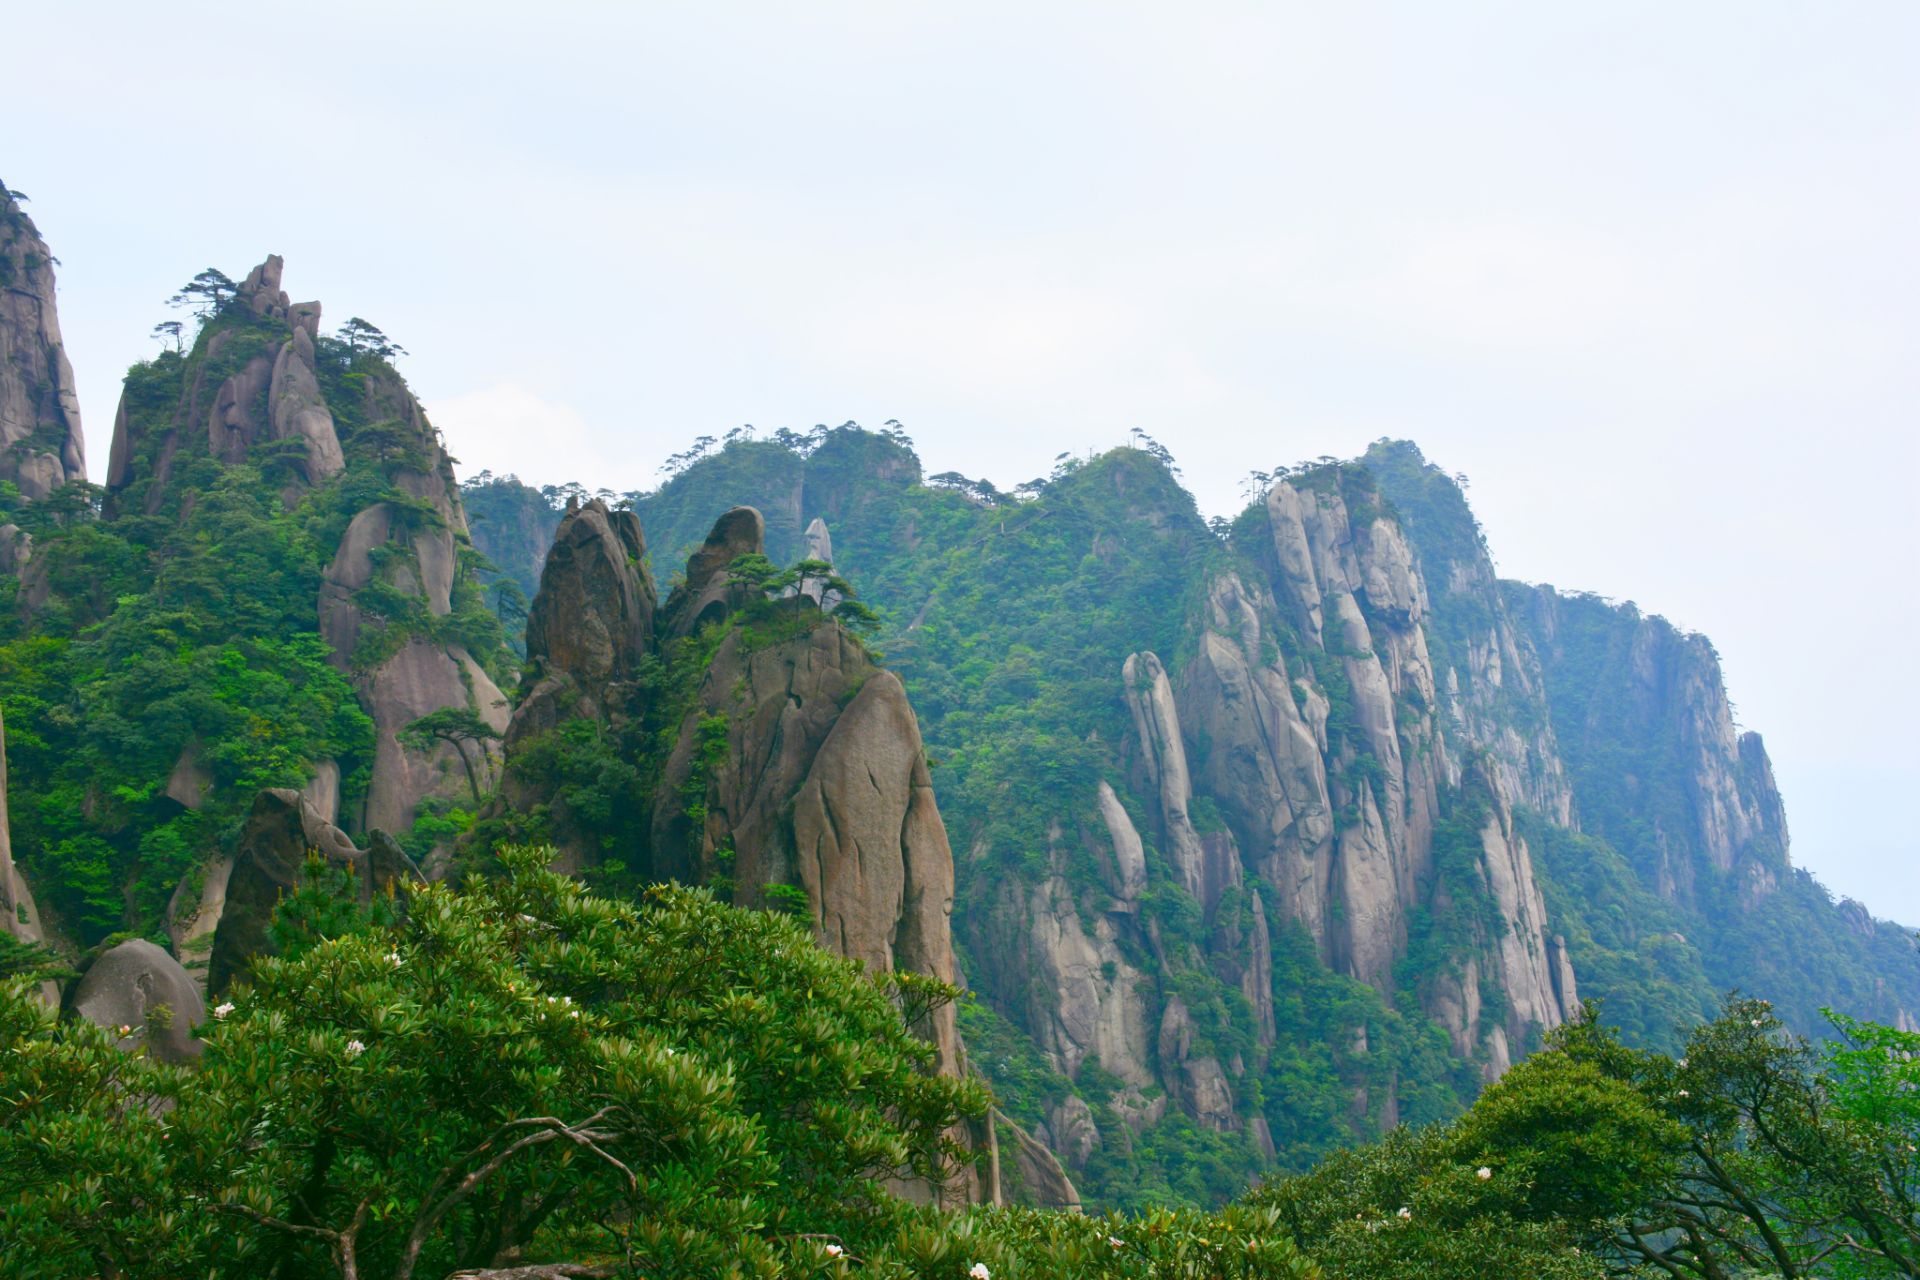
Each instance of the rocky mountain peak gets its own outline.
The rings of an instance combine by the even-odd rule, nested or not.
[[[24,198],[0,185],[0,482],[12,483],[27,500],[42,498],[67,483],[85,480],[84,440],[74,375],[64,348],[57,312],[53,256],[20,202]]]
[[[611,511],[600,498],[570,506],[556,531],[527,623],[527,656],[530,669],[539,677],[565,674],[580,682],[597,683],[631,678],[652,643],[655,602],[654,584],[646,567],[646,547],[640,523],[630,510]]]
[[[688,560],[682,581],[673,589],[661,613],[663,635],[678,636],[688,635],[705,623],[723,616],[737,602],[727,580],[727,568],[740,556],[765,554],[766,524],[760,512],[751,506],[737,506],[719,516],[704,542]]]

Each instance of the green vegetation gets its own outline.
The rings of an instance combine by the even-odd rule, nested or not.
[[[551,850],[503,851],[504,878],[416,891],[402,919],[284,930],[286,953],[260,962],[204,1028],[205,1056],[189,1071],[117,1051],[108,1034],[82,1021],[57,1021],[18,980],[0,987],[0,1227],[11,1276],[38,1277],[444,1276],[452,1269],[554,1261],[598,1265],[603,1275],[968,1277],[1209,1275],[1304,1280],[1315,1272],[1260,1211],[1102,1221],[1021,1212],[944,1215],[895,1196],[881,1178],[933,1183],[966,1176],[954,1127],[985,1115],[982,1088],[928,1072],[933,1050],[907,1028],[919,1009],[956,993],[920,978],[870,974],[819,949],[804,926],[776,914],[734,911],[696,889],[657,887],[638,904],[600,898],[544,868]]]
[[[317,876],[283,903],[273,924],[282,954],[260,960],[203,1029],[204,1057],[188,1070],[115,1049],[110,1032],[52,1015],[18,976],[0,983],[0,1225],[12,1276],[443,1276],[453,1269],[565,1263],[555,1274],[726,1276],[1044,1277],[1463,1278],[1906,1276],[1920,1264],[1919,1034],[1836,1017],[1836,1040],[1821,1051],[1790,1035],[1764,1002],[1736,998],[1685,1037],[1680,1057],[1631,1048],[1591,1019],[1562,1028],[1455,1120],[1397,1130],[1210,1214],[1152,1209],[1116,1216],[920,1208],[887,1188],[963,1180],[970,1153],[954,1136],[986,1113],[980,1086],[930,1074],[931,1048],[908,1029],[925,1008],[959,993],[913,976],[873,975],[818,948],[804,925],[776,913],[736,911],[696,889],[662,885],[637,903],[600,897],[546,868],[551,849],[503,850],[501,878],[416,889],[401,912],[359,913]],[[992,1030],[974,1013],[967,1025],[991,1052]]]
[[[257,440],[239,464],[209,455],[204,420],[216,387],[277,354],[291,330],[236,303],[230,279],[208,271],[182,293],[202,322],[186,352],[167,350],[127,372],[128,482],[111,493],[77,482],[38,503],[0,492],[0,523],[17,523],[35,538],[30,573],[0,582],[0,706],[9,730],[14,839],[28,854],[36,894],[49,919],[83,946],[120,930],[156,934],[168,898],[184,874],[233,838],[261,788],[302,786],[321,761],[337,761],[344,778],[343,810],[352,813],[367,784],[374,731],[355,694],[354,676],[413,636],[463,645],[488,669],[505,677],[511,662],[501,627],[475,584],[476,554],[461,543],[449,614],[429,615],[417,593],[394,585],[421,575],[404,541],[376,548],[374,579],[351,600],[371,620],[344,671],[319,631],[322,576],[355,514],[386,502],[397,531],[440,527],[440,510],[418,495],[420,477],[440,476],[438,445],[377,343],[319,339],[315,371],[346,455],[346,469],[312,488],[300,481],[305,442]],[[264,421],[266,387],[247,412]]]
[[[1920,1121],[1911,1101],[1919,1036],[1838,1018],[1840,1039],[1821,1053],[1789,1034],[1765,1002],[1736,999],[1684,1038],[1682,1058],[1625,1047],[1616,1034],[1588,1020],[1554,1032],[1547,1050],[1518,1065],[1452,1124],[1396,1132],[1374,1146],[1334,1156],[1312,1172],[1256,1191],[1248,1203],[1278,1210],[1290,1234],[1334,1277],[1570,1277],[1897,1276],[1913,1274],[1920,1226],[1915,1210],[1920,1171],[1912,1152]]]
[[[1072,1179],[1088,1204],[1116,1208],[1221,1204],[1271,1162],[1249,1133],[1207,1130],[1174,1105],[1155,1123],[1138,1126],[1139,1100],[1090,1060],[1072,1080],[1055,1073],[1032,1047],[1034,1013],[1019,950],[1005,944],[1020,924],[1010,887],[1064,876],[1083,921],[1115,905],[1101,865],[1108,838],[1092,803],[1101,780],[1131,796],[1121,745],[1131,730],[1119,672],[1127,654],[1152,649],[1176,672],[1197,645],[1195,621],[1209,574],[1233,566],[1260,575],[1204,523],[1160,449],[1120,449],[1088,460],[1061,458],[1052,474],[1008,494],[954,473],[926,478],[902,432],[865,432],[850,425],[758,441],[741,434],[690,451],[659,491],[634,498],[659,574],[679,564],[727,506],[754,505],[767,517],[767,558],[776,564],[801,553],[806,522],[823,518],[834,541],[834,568],[861,587],[889,665],[905,680],[925,739],[956,860],[955,938],[979,1005],[961,1012],[976,1059],[1014,1117],[1032,1128],[1070,1093],[1089,1105],[1104,1141]],[[1148,848],[1147,912],[1157,936],[1124,930],[1118,942],[1128,963],[1188,1008],[1204,1050],[1242,1064],[1233,1088],[1244,1121],[1265,1120],[1285,1169],[1374,1133],[1397,1097],[1401,1116],[1426,1121],[1457,1113],[1473,1095],[1477,1079],[1448,1055],[1445,1037],[1409,999],[1397,1002],[1328,972],[1308,940],[1276,925],[1274,973],[1279,1039],[1270,1051],[1257,1047],[1248,1000],[1209,958],[1222,940],[1245,936],[1247,900],[1207,913],[1176,884],[1145,812],[1133,813]],[[1331,701],[1329,732],[1356,786],[1381,770],[1361,746],[1343,664],[1315,651],[1312,674]],[[1340,487],[1360,520],[1382,507],[1365,472],[1320,467],[1301,482]],[[1217,839],[1234,835],[1217,805],[1197,796],[1194,820]],[[1307,654],[1281,622],[1277,643],[1305,673]],[[1267,919],[1285,920],[1278,901],[1267,900]],[[1155,998],[1146,1015],[1156,1026],[1163,1006]]]
[[[1735,988],[1766,995],[1790,1028],[1812,1035],[1825,1025],[1823,1007],[1894,1022],[1911,999],[1903,977],[1914,969],[1915,947],[1908,930],[1872,920],[1858,905],[1839,906],[1815,879],[1786,862],[1783,818],[1734,844],[1730,868],[1704,845],[1696,815],[1713,802],[1698,791],[1696,760],[1711,727],[1672,713],[1674,705],[1708,705],[1723,697],[1717,659],[1704,637],[1683,634],[1665,620],[1595,597],[1515,586],[1508,589],[1511,612],[1534,627],[1560,747],[1575,787],[1585,844],[1552,835],[1545,842],[1566,915],[1601,948],[1589,956],[1610,1016],[1629,1018],[1645,1027],[1671,1025],[1685,1009],[1711,1002],[1711,992]],[[1763,813],[1780,805],[1757,738],[1748,736],[1727,768],[1741,802]],[[1536,606],[1551,610],[1551,635],[1545,632]],[[1643,958],[1617,968],[1617,959],[1638,952]]]

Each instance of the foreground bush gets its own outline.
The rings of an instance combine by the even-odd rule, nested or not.
[[[954,994],[916,977],[875,976],[821,950],[795,920],[725,907],[701,891],[662,886],[636,905],[599,898],[544,869],[547,853],[508,852],[505,877],[460,889],[425,887],[385,922],[340,911],[332,890],[318,882],[284,902],[274,929],[283,951],[217,1004],[199,1065],[184,1071],[118,1052],[107,1032],[47,1011],[21,979],[0,989],[0,1234],[8,1277],[425,1277],[543,1262],[570,1264],[552,1275],[988,1277],[1238,1277],[1301,1280],[1312,1275],[1270,1214],[1161,1215],[1133,1222],[1007,1211],[943,1214],[890,1193],[952,1177],[969,1156],[951,1136],[988,1106],[979,1085],[930,1075],[931,1050],[907,1029],[927,1005]]]
[[[1837,1038],[1823,1053],[1788,1033],[1764,1001],[1730,998],[1717,1019],[1689,1034],[1680,1058],[1631,1049],[1590,1017],[1552,1033],[1547,1050],[1516,1066],[1456,1122],[1419,1131],[1401,1131],[1253,1194],[1249,1203],[1273,1208],[1291,1237],[1335,1279],[1653,1276],[1725,1280],[1735,1277],[1903,1277],[1920,1273],[1920,1035],[1834,1017]]]

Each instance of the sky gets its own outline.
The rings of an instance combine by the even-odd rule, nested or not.
[[[166,297],[202,266],[239,275],[270,252],[285,254],[288,291],[377,324],[412,352],[401,365],[466,471],[621,489],[651,487],[661,461],[703,433],[900,419],[931,471],[958,470],[1009,487],[1142,428],[1169,446],[1209,515],[1238,509],[1247,472],[1403,436],[1464,475],[1503,574],[1627,599],[1714,639],[1743,725],[1763,731],[1785,796],[1797,862],[1881,914],[1920,924],[1920,851],[1906,804],[1920,793],[1920,689],[1905,642],[1920,635],[1913,486],[1920,457],[1920,5],[1888,3],[1065,3],[497,3],[288,6],[93,2],[10,14],[1,180],[20,190],[61,263],[61,321],[78,375],[94,479],[103,471],[120,374],[153,352]]]

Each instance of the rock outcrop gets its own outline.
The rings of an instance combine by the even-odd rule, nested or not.
[[[118,1036],[120,1048],[133,1053],[143,1049],[162,1062],[185,1063],[199,1057],[202,1047],[192,1030],[206,1020],[206,1008],[199,989],[183,968],[165,950],[144,939],[131,939],[102,954],[84,973],[68,997],[71,1011]]]
[[[605,719],[613,709],[609,695],[614,686],[631,681],[652,648],[656,599],[640,523],[630,511],[610,511],[602,500],[569,507],[556,532],[527,622],[527,692],[514,711],[507,735],[508,747],[575,717]]]
[[[275,953],[267,929],[278,901],[303,883],[309,856],[318,857],[328,868],[347,873],[362,906],[370,905],[376,893],[394,892],[421,879],[420,873],[397,845],[377,832],[363,851],[294,790],[272,789],[261,792],[238,840],[234,856],[225,867],[206,871],[197,911],[181,937],[213,937],[206,987],[217,994],[246,973],[254,957]],[[218,873],[221,892],[213,888]]]
[[[5,727],[0,719],[0,930],[20,943],[46,944],[49,940],[28,883],[13,857],[9,822]],[[58,989],[50,982],[43,984],[42,995],[50,1004],[58,1001]]]
[[[646,828],[632,841],[653,878],[726,886],[741,906],[805,912],[823,945],[876,971],[910,970],[957,984],[960,976],[950,931],[955,869],[915,718],[899,678],[876,664],[860,642],[805,593],[759,600],[726,572],[739,557],[764,554],[764,519],[753,507],[728,510],[693,555],[680,582],[658,611],[639,521],[596,500],[568,508],[547,558],[526,631],[529,683],[508,729],[503,801],[490,815],[541,814],[564,871],[593,864],[599,851],[577,831],[564,794],[522,765],[552,731],[577,718],[595,721],[616,750],[642,754],[663,728],[672,744],[654,776],[644,776]],[[694,681],[688,704],[643,705],[636,680],[645,662],[689,662],[685,637],[751,606],[754,621],[721,634]],[[918,1029],[936,1048],[938,1070],[954,1075],[966,1070],[954,1009],[947,1006]],[[970,1184],[968,1199],[992,1198],[991,1178]]]
[[[233,297],[217,304],[190,350],[135,372],[122,395],[107,480],[109,510],[131,509],[153,515],[184,509],[197,495],[176,490],[175,467],[198,451],[224,464],[255,464],[280,485],[280,499],[290,508],[355,465],[379,498],[353,513],[322,577],[317,622],[338,667],[350,675],[378,736],[362,805],[341,818],[356,830],[406,833],[427,797],[458,800],[490,781],[508,716],[508,700],[463,643],[446,637],[456,591],[472,572],[460,559],[468,538],[450,460],[413,394],[385,359],[335,343],[323,360],[319,303],[293,303],[282,286],[283,261],[275,254],[247,274]],[[414,721],[445,710],[467,712],[474,730],[455,741],[415,742],[406,733]],[[176,798],[192,804],[191,778]],[[360,424],[343,442],[339,423]],[[332,762],[312,761],[317,777]]]
[[[759,511],[750,507],[735,507],[721,516],[702,545],[687,562],[683,579],[671,592],[660,616],[663,639],[687,636],[706,623],[722,618],[745,599],[729,581],[727,568],[741,556],[765,553],[765,522]]]
[[[1013,1157],[1016,1192],[1019,1203],[1041,1208],[1079,1212],[1082,1207],[1080,1195],[1053,1150],[1001,1113],[996,1113],[993,1118],[999,1135],[1003,1163],[1009,1146]]]
[[[1653,822],[1661,835],[1648,872],[1659,896],[1690,909],[1702,906],[1706,880],[1729,881],[1751,902],[1772,894],[1789,868],[1784,810],[1760,736],[1736,730],[1717,655],[1705,637],[1681,632],[1663,619],[1590,596],[1565,595],[1548,586],[1508,585],[1507,596],[1558,686],[1565,691],[1554,723],[1577,770],[1598,751],[1626,749],[1658,756],[1658,771],[1585,771],[1582,822],[1629,850],[1636,846],[1621,818],[1629,813]]]
[[[170,897],[165,918],[165,924],[173,954],[204,995],[209,985],[209,973],[217,930],[224,915],[227,889],[234,866],[234,857],[221,851],[184,876]]]
[[[30,535],[13,523],[0,523],[0,575],[22,576],[32,559],[33,541]]]
[[[52,255],[16,196],[0,184],[0,482],[13,483],[27,501],[42,498],[65,484],[86,479],[83,436],[74,375],[63,344],[57,313]]]
[[[776,885],[803,892],[822,944],[880,970],[906,968],[952,982],[958,980],[949,927],[953,888],[952,855],[933,795],[916,722],[897,676],[875,665],[858,641],[800,597],[782,604],[816,616],[817,624],[773,648],[752,649],[740,630],[723,639],[704,675],[655,790],[652,844],[655,875],[700,883],[718,874],[732,877],[737,901],[749,906],[767,906]],[[946,1009],[929,1030],[944,1069],[957,1071],[961,1058],[952,1010]],[[685,795],[704,798],[702,820],[689,819]]]
[[[1503,756],[1462,715],[1447,715],[1428,635],[1439,624],[1415,549],[1359,470],[1330,468],[1303,483],[1279,482],[1265,497],[1259,544],[1242,544],[1241,564],[1214,573],[1198,603],[1192,648],[1176,671],[1151,650],[1127,656],[1118,681],[1130,718],[1131,793],[1143,799],[1147,825],[1138,829],[1113,785],[1102,781],[1086,807],[1055,818],[1047,874],[1000,883],[985,925],[969,921],[972,954],[985,956],[989,979],[1054,1067],[1071,1080],[1091,1061],[1118,1082],[1112,1112],[1132,1126],[1152,1123],[1168,1100],[1203,1128],[1245,1132],[1262,1151],[1272,1147],[1264,1116],[1247,1111],[1244,1082],[1276,1044],[1275,929],[1303,929],[1327,966],[1391,996],[1417,920],[1458,919],[1463,949],[1444,972],[1420,974],[1413,996],[1450,1034],[1455,1052],[1492,1078],[1579,1007],[1571,960],[1549,921],[1529,846],[1515,828],[1512,807],[1550,793],[1566,808],[1564,773],[1529,763],[1534,743]],[[1177,944],[1137,907],[1156,857],[1199,914]],[[1203,973],[1244,996],[1247,1021],[1230,1028],[1181,994],[1180,971]],[[1389,1080],[1382,1089],[1355,1085],[1360,1120],[1391,1125],[1399,1111]],[[1076,844],[1094,853],[1108,897],[1066,874]],[[1092,1116],[1073,1126],[1075,1148],[1108,1139]],[[1494,642],[1519,655],[1525,642],[1503,620]],[[1065,1138],[1043,1127],[1056,1152],[1072,1157]],[[1488,991],[1498,991],[1499,1018],[1486,1016]],[[1251,1030],[1243,1048],[1219,1050]]]
[[[523,748],[571,720],[590,720],[603,725],[616,740],[627,732],[643,709],[635,700],[633,681],[653,649],[656,599],[640,524],[630,511],[613,511],[599,499],[570,505],[558,528],[541,573],[526,632],[527,658],[521,697],[506,730],[500,795],[489,816],[545,814],[545,836],[556,847],[555,869],[576,873],[598,860],[598,851],[582,831],[564,790],[524,769]]]
[[[172,472],[182,452],[201,448],[222,463],[267,462],[285,471],[284,499],[291,505],[302,490],[318,485],[345,468],[345,457],[333,414],[322,393],[316,369],[320,303],[291,303],[280,285],[283,263],[273,254],[249,273],[209,322],[185,359],[177,400],[170,406],[155,399],[166,383],[129,381],[117,412],[106,480],[110,506],[118,508],[131,498],[150,515],[168,507]]]

